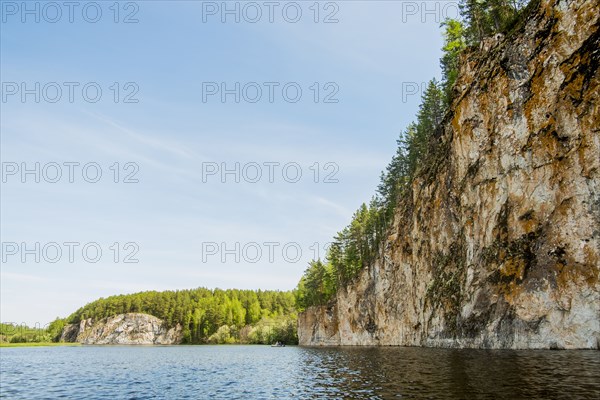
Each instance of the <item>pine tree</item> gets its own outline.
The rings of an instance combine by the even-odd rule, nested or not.
[[[457,78],[458,74],[458,58],[460,53],[466,46],[465,30],[464,26],[460,21],[452,19],[448,19],[441,25],[445,28],[444,37],[443,55],[440,61],[443,79],[442,83],[445,96],[446,107],[449,107],[452,95],[452,89]]]

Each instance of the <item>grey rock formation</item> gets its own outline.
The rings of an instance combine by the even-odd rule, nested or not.
[[[79,342],[83,344],[136,345],[162,345],[177,344],[181,342],[182,338],[182,328],[178,325],[167,330],[163,325],[163,321],[151,315],[138,313],[129,313],[114,316],[95,322],[90,319],[83,320],[78,324],[68,324],[63,330],[61,337],[61,341],[70,342]]]

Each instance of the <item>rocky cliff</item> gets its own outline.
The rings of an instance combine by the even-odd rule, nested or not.
[[[70,324],[65,327],[61,336],[60,341],[67,342],[79,342],[83,344],[138,345],[150,345],[155,344],[159,345],[176,344],[180,343],[182,339],[182,330],[179,325],[170,329],[164,329],[162,320],[150,315],[138,313],[130,313],[113,316],[96,322],[90,319],[86,319],[77,324]]]
[[[499,348],[600,348],[600,127],[598,63],[600,59],[599,8],[598,0],[543,0],[514,33],[484,41],[480,50],[464,54],[453,103],[436,144],[436,159],[429,163],[412,185],[412,196],[400,202],[392,229],[377,261],[365,269],[351,285],[339,290],[334,301],[327,306],[310,308],[299,316],[299,339],[301,345],[392,345]]]

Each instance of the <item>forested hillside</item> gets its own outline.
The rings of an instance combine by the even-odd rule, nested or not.
[[[292,292],[252,290],[229,290],[198,288],[199,289],[160,292],[152,291],[102,298],[84,306],[64,320],[62,324],[75,323],[90,318],[96,321],[115,315],[127,313],[145,313],[160,318],[168,328],[180,324],[183,329],[183,343],[270,343],[276,341],[291,343],[297,343],[295,299]]]

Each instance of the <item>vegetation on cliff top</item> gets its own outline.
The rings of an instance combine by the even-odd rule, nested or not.
[[[527,0],[462,0],[460,4],[462,21],[448,19],[442,25],[444,32],[443,56],[440,60],[442,81],[431,80],[423,94],[416,120],[408,126],[397,141],[398,146],[395,154],[381,177],[377,192],[368,205],[363,203],[352,217],[350,224],[336,235],[324,261],[318,259],[311,262],[297,285],[296,298],[299,311],[314,305],[323,305],[331,300],[339,288],[348,285],[362,269],[374,262],[381,250],[381,245],[393,220],[397,204],[403,199],[411,199],[411,182],[419,175],[431,175],[427,168],[435,159],[440,150],[437,145],[441,132],[443,119],[452,101],[452,91],[459,72],[459,54],[470,47],[473,52],[485,37],[498,33],[507,33],[522,16]]]

